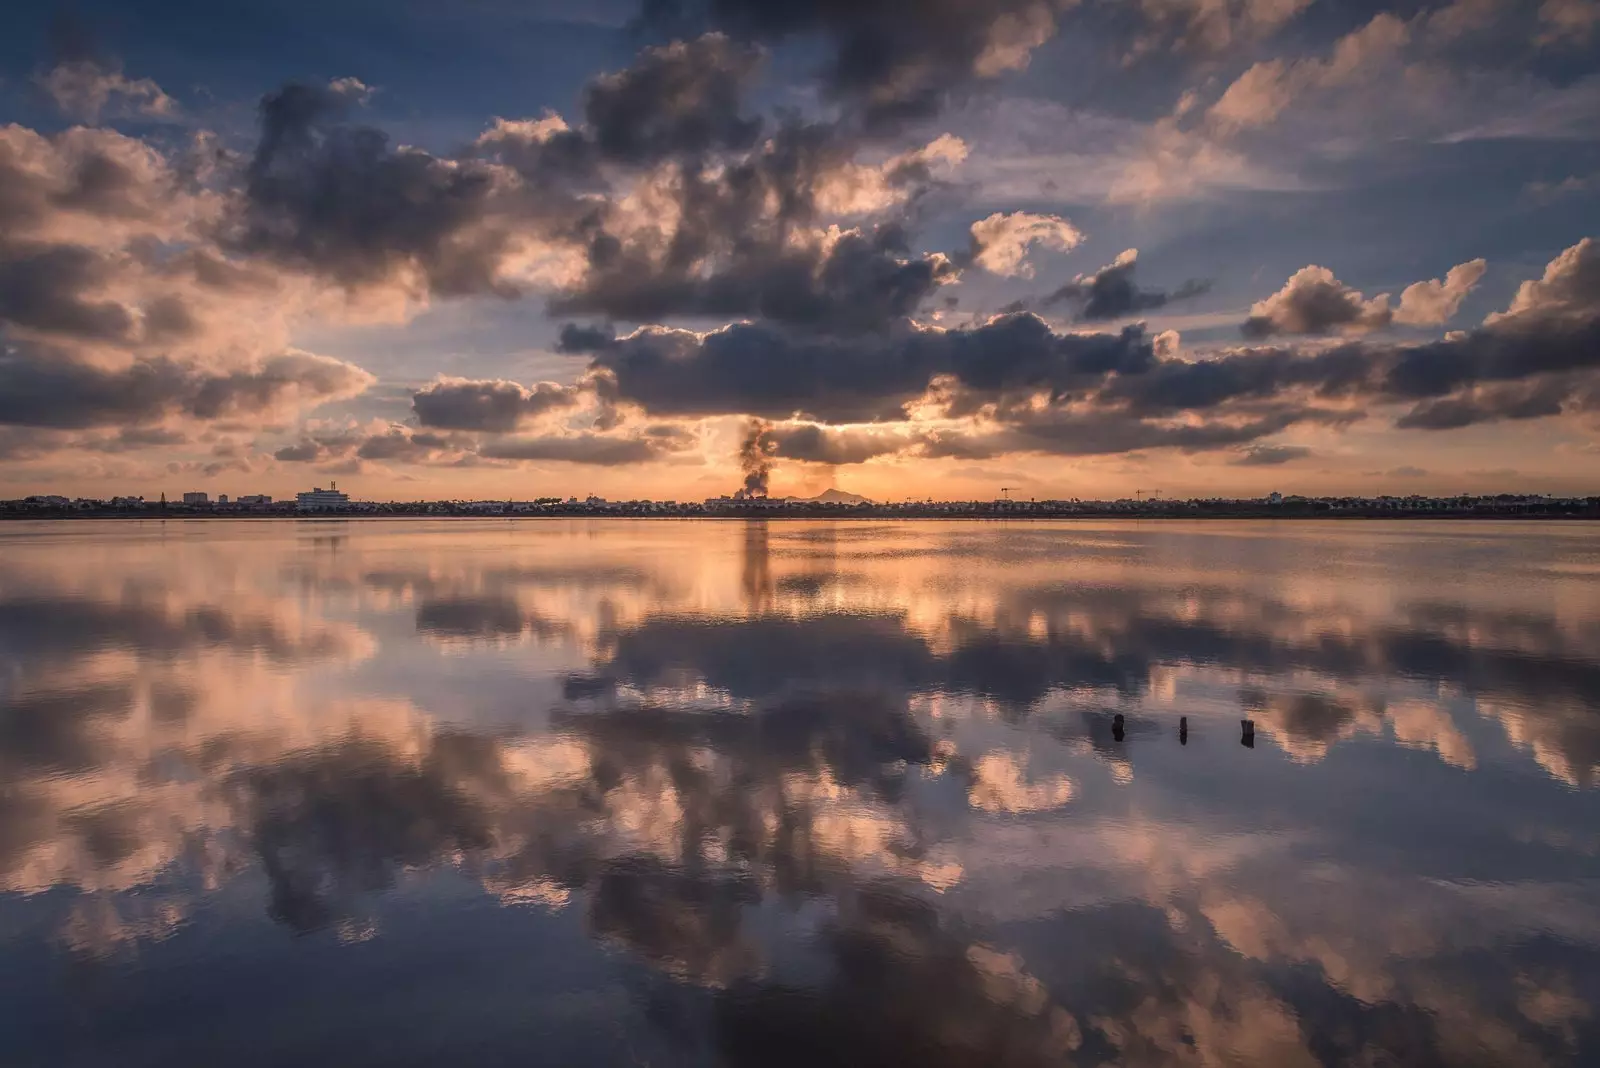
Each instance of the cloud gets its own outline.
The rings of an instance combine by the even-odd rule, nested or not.
[[[760,54],[717,34],[645,49],[628,69],[596,78],[585,91],[584,113],[598,151],[607,158],[636,165],[679,154],[751,147],[760,131],[761,123],[741,113],[743,94],[757,68]]]
[[[1536,204],[1547,204],[1572,196],[1581,196],[1600,188],[1600,172],[1580,175],[1571,175],[1557,182],[1537,180],[1525,185],[1523,191],[1525,197]]]
[[[373,127],[346,125],[341,121],[350,106],[348,94],[327,86],[292,84],[265,96],[260,105],[261,137],[246,170],[244,190],[226,230],[227,245],[240,252],[267,257],[352,287],[391,282],[419,291],[455,294],[508,290],[497,269],[509,242],[503,230],[485,225],[498,180],[484,165],[439,159],[417,149],[391,149],[386,135]]]
[[[478,451],[486,459],[559,462],[598,466],[621,466],[649,462],[664,458],[689,446],[693,440],[686,432],[670,429],[663,433],[617,436],[586,432],[568,434],[505,438],[486,443]]]
[[[1294,19],[1311,4],[1311,0],[1138,0],[1138,10],[1146,25],[1135,36],[1124,60],[1132,62],[1170,47],[1177,51],[1214,57],[1268,38]]]
[[[1430,473],[1425,469],[1409,465],[1404,465],[1386,471],[1385,474],[1391,477],[1410,478],[1418,478],[1425,477]]]
[[[915,437],[898,427],[835,428],[814,424],[773,425],[766,430],[765,437],[774,447],[774,455],[790,460],[830,465],[859,464],[878,456],[894,454],[903,451],[915,441]]]
[[[856,3],[770,3],[765,0],[719,0],[703,6],[684,0],[647,0],[644,21],[678,30],[700,16],[737,38],[771,42],[818,36],[827,42],[831,54],[821,77],[828,96],[848,106],[863,128],[883,130],[935,114],[951,97],[970,85],[1026,68],[1033,50],[1055,34],[1058,0],[937,0],[909,11],[897,0],[862,0]]]
[[[109,105],[135,115],[157,118],[170,118],[178,111],[176,102],[149,78],[129,79],[118,66],[107,67],[94,59],[64,60],[35,80],[63,113],[75,118],[95,124]]]
[[[406,463],[411,464],[446,462],[460,459],[471,452],[472,441],[458,436],[446,435],[399,426],[394,426],[383,432],[369,436],[356,447],[354,455],[359,460]]]
[[[135,330],[135,319],[128,309],[116,301],[93,299],[90,292],[104,287],[113,273],[108,263],[94,251],[81,246],[19,242],[11,244],[0,239],[0,322],[33,334],[60,335],[87,340],[113,341],[128,338]]]
[[[580,387],[541,382],[530,388],[504,380],[483,381],[454,378],[442,378],[413,394],[412,407],[421,426],[454,430],[508,432],[545,414],[570,409],[582,402],[584,390]]]
[[[1282,445],[1255,445],[1245,449],[1234,459],[1229,462],[1235,466],[1275,466],[1306,458],[1313,454],[1311,449],[1301,446]]]
[[[594,315],[640,323],[686,317],[766,317],[814,329],[860,331],[906,314],[953,269],[945,256],[910,254],[904,227],[884,219],[847,232],[821,222],[823,206],[880,211],[907,204],[935,183],[935,163],[959,157],[960,141],[946,137],[870,169],[854,161],[864,136],[844,122],[806,122],[790,115],[769,132],[740,108],[760,55],[719,33],[642,51],[631,67],[594,79],[583,93],[584,122],[574,128],[554,114],[535,120],[501,120],[452,159],[391,145],[382,130],[349,121],[351,97],[326,86],[288,85],[262,99],[260,137],[223,232],[227,248],[333,281],[352,291],[389,287],[416,298],[490,293],[513,298],[529,287],[551,290],[553,313]]]
[[[1292,275],[1282,290],[1252,307],[1250,316],[1242,326],[1242,333],[1249,338],[1265,338],[1280,334],[1301,335],[1318,335],[1336,332],[1349,334],[1366,332],[1386,327],[1393,319],[1387,296],[1381,294],[1368,301],[1358,292],[1338,281],[1329,269],[1311,264]]]
[[[1421,402],[1397,420],[1396,426],[1403,429],[1445,430],[1494,421],[1535,419],[1561,414],[1567,401],[1575,391],[1574,384],[1568,377],[1556,376],[1527,382],[1490,386],[1471,386],[1449,397]]]
[[[1013,314],[961,329],[905,325],[891,332],[847,337],[804,337],[764,323],[737,324],[706,333],[647,327],[621,339],[590,331],[568,330],[563,341],[591,352],[593,369],[615,375],[617,398],[662,416],[746,415],[771,420],[779,457],[844,464],[886,455],[979,459],[1016,451],[1079,455],[1164,447],[1192,451],[1249,445],[1299,424],[1343,425],[1367,417],[1375,406],[1407,405],[1397,427],[1437,430],[1497,418],[1532,418],[1598,404],[1594,373],[1600,361],[1600,292],[1589,277],[1593,244],[1586,241],[1556,257],[1541,280],[1525,285],[1508,313],[1490,318],[1484,327],[1434,342],[1232,349],[1197,359],[1132,327],[1115,334],[1057,333],[1031,314]],[[1373,329],[1388,312],[1387,298],[1367,301],[1315,266],[1297,274],[1284,291],[1255,308],[1259,333]]]
[[[1536,328],[1555,322],[1574,322],[1588,320],[1600,314],[1600,242],[1587,236],[1551,261],[1540,279],[1523,282],[1507,312],[1492,314],[1485,324],[1513,328],[1528,326]]]
[[[1443,280],[1417,282],[1404,289],[1398,309],[1391,309],[1387,293],[1366,300],[1362,293],[1340,282],[1329,269],[1314,265],[1305,267],[1292,276],[1281,291],[1254,305],[1242,331],[1246,337],[1259,339],[1279,335],[1359,334],[1381,329],[1396,321],[1410,325],[1439,325],[1451,318],[1486,270],[1486,261],[1480,259],[1454,266]]]
[[[1138,254],[1136,249],[1127,249],[1109,265],[1090,275],[1081,275],[1072,282],[1061,287],[1044,300],[1045,307],[1065,301],[1077,302],[1080,306],[1077,318],[1083,321],[1100,321],[1116,319],[1163,307],[1171,301],[1187,299],[1204,294],[1211,287],[1209,282],[1194,280],[1185,283],[1173,292],[1141,289],[1133,280]]]
[[[579,285],[557,293],[549,303],[552,313],[601,315],[638,324],[685,317],[730,318],[752,316],[811,332],[849,334],[882,330],[912,314],[928,296],[957,273],[949,259],[939,254],[912,256],[907,249],[905,231],[891,224],[798,241],[782,237],[789,229],[779,220],[746,214],[747,208],[718,202],[733,189],[718,182],[704,190],[708,197],[698,221],[681,220],[671,242],[659,248],[628,248],[600,241],[606,252],[591,257],[591,269]],[[698,255],[678,253],[679,247],[698,250]],[[763,215],[765,209],[754,203],[747,206]]]
[[[1579,46],[1586,43],[1600,24],[1600,4],[1592,0],[1545,0],[1539,7],[1538,14],[1541,30],[1538,36],[1538,42],[1545,45]]]
[[[1394,321],[1410,325],[1439,325],[1449,320],[1456,312],[1467,295],[1482,277],[1486,269],[1486,261],[1480,258],[1452,267],[1443,281],[1435,280],[1417,282],[1407,287],[1402,293],[1400,304],[1394,315]]]
[[[1082,242],[1084,236],[1069,222],[1057,215],[1043,215],[1025,212],[995,213],[973,224],[970,229],[972,240],[972,262],[993,274],[1015,277],[1032,277],[1033,267],[1025,261],[1029,250],[1035,244],[1068,252]]]
[[[1508,311],[1488,317],[1484,327],[1431,342],[1401,345],[1352,342],[1307,354],[1283,348],[1245,349],[1190,363],[1163,361],[1141,376],[1121,376],[1106,388],[1107,396],[1124,398],[1135,410],[1149,412],[1198,411],[1251,399],[1264,400],[1297,396],[1332,404],[1408,403],[1413,407],[1396,425],[1440,430],[1500,418],[1532,418],[1591,404],[1600,357],[1600,287],[1597,283],[1597,245],[1587,238],[1550,262],[1542,279],[1524,283]]]
[[[1237,78],[1205,113],[1208,124],[1214,129],[1225,134],[1272,123],[1296,97],[1314,90],[1335,90],[1353,82],[1373,68],[1396,57],[1411,39],[1409,25],[1390,13],[1380,13],[1362,27],[1339,39],[1327,59],[1311,58],[1289,61],[1274,59],[1256,63]]]
[[[362,393],[375,379],[357,366],[328,357],[293,351],[271,357],[252,367],[214,371],[161,359],[139,361],[122,368],[110,369],[60,359],[51,350],[29,347],[0,356],[0,424],[39,427],[73,428],[152,423],[175,417],[209,421],[277,415]]]
[[[966,331],[904,326],[892,334],[839,338],[797,336],[763,323],[736,324],[707,334],[648,327],[597,352],[593,365],[616,375],[618,396],[661,414],[688,415],[737,413],[784,419],[800,412],[831,421],[854,421],[899,415],[903,406],[922,395],[936,376],[949,376],[968,390],[992,397],[1006,391],[1070,390],[1098,384],[1112,371],[1136,372],[1153,361],[1151,343],[1138,328],[1111,335],[1055,334],[1034,315],[1008,316]]]

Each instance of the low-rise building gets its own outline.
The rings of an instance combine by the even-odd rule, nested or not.
[[[341,510],[349,507],[351,503],[349,496],[337,490],[336,483],[331,483],[329,490],[315,487],[310,491],[304,491],[297,494],[296,501],[297,510],[304,512],[312,512]]]

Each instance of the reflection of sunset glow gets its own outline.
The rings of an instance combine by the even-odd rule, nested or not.
[[[1486,817],[1474,791],[1486,769],[1512,782],[1495,848],[1543,849],[1591,867],[1600,850],[1571,814],[1549,823],[1546,790],[1578,800],[1600,776],[1600,733],[1592,728],[1599,607],[1553,589],[1577,580],[1531,558],[1522,581],[1477,595],[1415,569],[1404,538],[1384,571],[1341,533],[1282,538],[1021,523],[1000,543],[962,524],[489,524],[313,525],[314,537],[273,537],[252,526],[231,537],[102,541],[90,557],[37,538],[19,542],[0,565],[0,632],[7,655],[0,891],[41,904],[57,889],[73,896],[50,920],[52,943],[86,960],[181,942],[212,895],[253,891],[274,921],[353,945],[397,937],[379,911],[390,887],[422,896],[443,871],[510,912],[581,922],[587,935],[700,992],[778,983],[783,925],[803,921],[826,952],[880,954],[896,985],[926,980],[952,1002],[951,1036],[970,1018],[1026,1034],[1029,1056],[1065,1057],[1093,1040],[1128,1064],[1317,1063],[1296,1000],[1250,966],[1311,965],[1326,988],[1370,1008],[1403,1003],[1459,1030],[1439,1047],[1545,1064],[1544,1050],[1571,1050],[1586,1006],[1567,972],[1514,965],[1515,1004],[1488,1010],[1483,992],[1441,962],[1463,949],[1499,952],[1532,927],[1586,950],[1600,944],[1584,884],[1509,880],[1492,895],[1476,886],[1471,851],[1427,819],[1442,804]],[[1161,962],[1103,946],[1069,967],[985,932],[985,923],[1071,923],[1080,942],[1136,916]],[[1391,795],[1370,802],[1343,783],[1381,752],[1429,781],[1425,800],[1374,771]],[[1388,857],[1387,826],[1411,827],[1438,855]],[[1240,718],[1257,723],[1258,748],[1240,747]],[[1082,990],[1128,990],[1114,1006]]]

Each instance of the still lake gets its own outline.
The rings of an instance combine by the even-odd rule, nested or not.
[[[0,1063],[9,1066],[280,1065],[1575,1065],[1600,1063],[1600,525],[1548,523],[389,521],[12,522],[0,525]]]

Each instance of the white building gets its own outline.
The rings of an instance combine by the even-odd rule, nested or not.
[[[304,491],[297,494],[297,511],[308,512],[339,510],[349,507],[351,502],[348,495],[337,490],[335,482],[327,490],[317,487],[310,491]]]
[[[182,496],[182,500],[185,505],[205,505],[209,503],[209,495],[205,492],[185,492]]]

